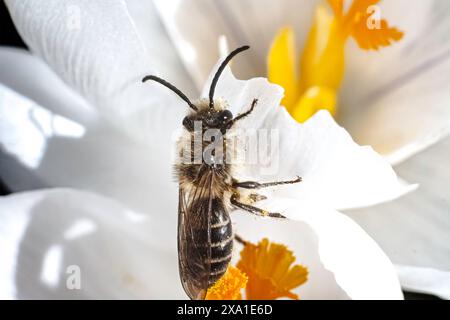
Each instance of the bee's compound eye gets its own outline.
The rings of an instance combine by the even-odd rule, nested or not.
[[[184,118],[182,124],[188,131],[193,131],[194,129],[194,123],[192,119],[188,116],[187,116],[185,117]]]
[[[230,112],[232,111],[227,110],[223,110],[221,113],[221,117],[222,121],[226,123],[226,122],[230,121],[233,117],[232,113]]]

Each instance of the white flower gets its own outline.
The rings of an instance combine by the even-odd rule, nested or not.
[[[2,167],[7,168],[1,176],[14,191],[46,187],[71,187],[95,192],[103,196],[72,189],[44,190],[17,194],[0,199],[2,228],[0,241],[10,248],[2,253],[2,298],[61,297],[184,298],[178,279],[176,255],[176,184],[171,181],[171,133],[180,126],[186,107],[163,87],[143,85],[139,82],[144,74],[157,72],[189,92],[190,82],[169,44],[162,39],[162,30],[155,17],[146,20],[153,25],[140,32],[145,24],[136,15],[155,14],[151,11],[130,10],[124,1],[47,1],[45,5],[27,1],[7,1],[13,20],[30,48],[51,66],[56,75],[40,60],[22,51],[6,48],[0,49],[0,88]],[[244,230],[253,241],[266,235],[290,245],[300,260],[310,268],[311,278],[300,290],[302,298],[400,298],[401,294],[392,266],[381,250],[353,221],[335,210],[375,204],[397,197],[410,189],[401,185],[392,169],[370,148],[357,146],[327,113],[319,113],[304,125],[295,124],[282,110],[276,110],[282,91],[261,78],[240,83],[226,73],[219,83],[217,94],[225,98],[236,111],[245,109],[255,96],[261,101],[249,126],[279,128],[282,136],[281,159],[286,161],[280,176],[299,174],[306,178],[298,190],[283,188],[272,196],[280,201],[261,204],[270,207],[284,206],[285,213],[296,222],[276,222],[258,219],[241,214],[233,214],[238,230]],[[65,289],[66,267],[72,264],[81,265],[85,287],[80,291]],[[289,140],[293,131],[305,137],[302,142]],[[68,18],[79,19],[79,23],[68,24]],[[141,41],[145,38],[159,40],[155,43]],[[292,199],[281,201],[280,196]]]

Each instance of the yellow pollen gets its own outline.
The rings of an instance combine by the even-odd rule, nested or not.
[[[247,282],[247,276],[243,273],[237,268],[230,265],[225,273],[213,286],[209,288],[206,295],[205,300],[241,300],[241,290],[246,286]]]
[[[308,274],[308,270],[300,264],[292,265],[295,261],[295,257],[292,251],[282,244],[270,243],[268,239],[264,238],[257,245],[249,243],[246,244],[240,255],[240,260],[237,264],[238,268],[247,274],[248,278],[248,282],[245,291],[247,300],[276,299],[281,297],[285,297],[293,299],[298,299],[298,295],[290,291],[299,286],[307,281]]]

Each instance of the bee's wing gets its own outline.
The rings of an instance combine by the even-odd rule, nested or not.
[[[211,241],[210,234],[211,226],[212,194],[213,172],[208,172],[202,176],[199,183],[196,187],[192,187],[187,195],[181,187],[179,191],[178,228],[178,243],[179,269],[181,281],[184,289],[191,299],[203,299],[209,286],[211,251]]]

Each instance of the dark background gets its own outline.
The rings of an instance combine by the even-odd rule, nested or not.
[[[0,0],[0,45],[3,46],[5,45],[26,48],[26,46],[17,32],[12,22],[9,14],[5,6],[4,1]],[[0,178],[0,195],[5,195],[10,193],[9,190]]]
[[[0,46],[14,46],[19,47],[26,48],[26,46],[17,32],[12,22],[9,14],[5,6],[4,1],[0,0]],[[0,195],[5,195],[10,193],[9,189],[6,186],[0,178]],[[4,169],[0,168],[2,170]]]
[[[0,21],[1,25],[0,30],[0,46],[12,46],[26,48],[28,47],[25,44],[15,28],[4,2],[0,0]],[[437,299],[433,296],[429,295],[404,292],[405,299],[410,300]],[[10,193],[10,191],[0,177],[0,195],[6,195]]]

